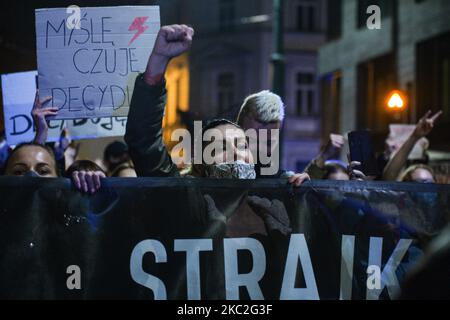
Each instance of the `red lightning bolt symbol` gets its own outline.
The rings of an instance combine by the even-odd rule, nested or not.
[[[149,17],[136,17],[130,26],[129,25],[128,31],[137,31],[133,37],[128,44],[128,46],[135,40],[144,32],[148,29],[148,26],[144,25],[144,24],[148,18]]]

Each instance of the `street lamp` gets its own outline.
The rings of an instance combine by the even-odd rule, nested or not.
[[[396,111],[402,111],[406,108],[407,102],[406,95],[405,95],[399,90],[394,90],[389,93],[389,94],[386,101],[386,105],[389,110]]]

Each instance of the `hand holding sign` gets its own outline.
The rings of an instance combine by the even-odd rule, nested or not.
[[[162,27],[159,32],[151,55],[147,67],[144,77],[145,80],[150,86],[160,82],[166,70],[168,63],[171,58],[178,56],[186,52],[190,49],[192,42],[192,38],[194,34],[194,30],[186,25],[171,25]]]
[[[53,107],[45,108],[44,105],[50,101],[51,101],[52,97],[46,97],[42,100],[40,100],[39,93],[40,92],[36,91],[35,101],[31,113],[34,123],[36,127],[36,134],[34,140],[35,143],[44,144],[46,143],[48,132],[48,117],[57,115],[59,109]]]

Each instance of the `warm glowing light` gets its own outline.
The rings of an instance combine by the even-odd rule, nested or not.
[[[170,139],[172,132],[178,128],[182,127],[180,116],[178,111],[183,111],[185,112],[189,110],[189,66],[187,53],[170,60],[171,61],[165,74],[167,93],[167,98],[165,112],[163,120],[163,126],[164,130],[163,137],[165,144],[169,150],[178,142],[171,141]]]
[[[406,104],[405,100],[406,100],[400,91],[394,91],[390,93],[388,97],[387,104],[388,108],[393,109],[402,109],[404,108]]]

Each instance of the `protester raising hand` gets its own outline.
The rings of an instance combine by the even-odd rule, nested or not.
[[[321,155],[325,161],[339,156],[339,154],[344,145],[345,141],[344,136],[337,134],[330,134],[328,143],[327,144],[321,154]]]
[[[428,111],[419,121],[415,129],[411,135],[400,148],[397,152],[391,159],[386,166],[383,173],[383,180],[396,180],[400,174],[402,169],[406,162],[410,153],[414,147],[418,140],[428,135],[432,130],[437,119],[442,115],[442,110],[433,115],[431,111]]]
[[[431,110],[429,110],[419,121],[413,133],[413,136],[418,140],[428,135],[432,130],[437,119],[441,116],[443,112],[441,111],[440,111],[433,115],[432,114]]]
[[[36,129],[36,133],[33,142],[39,144],[45,144],[48,134],[48,117],[57,115],[58,111],[58,108],[50,107],[44,107],[44,105],[48,103],[53,97],[46,97],[42,100],[40,100],[39,93],[40,92],[36,91],[35,101],[31,113]]]
[[[180,55],[189,50],[191,46],[194,33],[193,29],[185,25],[171,25],[167,26],[163,26],[158,33],[152,53],[150,56],[144,76],[144,79],[147,84],[152,85],[159,83],[163,77],[170,59]]]
[[[305,172],[308,173],[311,179],[322,179],[326,174],[326,161],[335,158],[339,158],[339,155],[344,145],[345,141],[344,136],[337,134],[330,134],[327,144],[323,146],[319,154],[309,163],[305,169]]]

